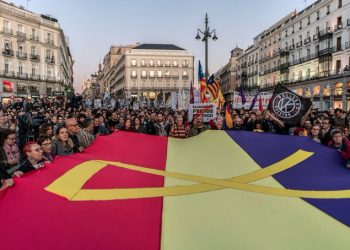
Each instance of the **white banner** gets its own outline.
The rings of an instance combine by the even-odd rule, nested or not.
[[[94,99],[94,109],[98,109],[102,107],[101,99]]]
[[[245,96],[246,100],[246,102],[244,105],[244,107],[242,104],[242,99],[238,92],[235,91],[234,93],[233,104],[232,102],[233,109],[239,109],[243,107],[244,109],[249,109],[253,100],[255,95],[247,95]],[[265,92],[261,92],[260,94],[262,99],[262,104],[264,109],[267,109],[268,106],[271,98],[272,97],[272,93]],[[260,96],[258,95],[255,105],[253,109],[259,109],[259,102]]]
[[[90,108],[88,109],[92,108],[92,99],[89,98],[85,100],[85,108]]]
[[[202,114],[204,123],[205,122],[208,122],[216,118],[217,106],[216,104],[210,103],[199,103],[195,104],[191,104],[189,105],[188,116],[188,120],[191,121],[193,120],[193,116],[196,114]]]

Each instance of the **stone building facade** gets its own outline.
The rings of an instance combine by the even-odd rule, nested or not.
[[[256,89],[263,91],[273,91],[274,86],[278,83],[284,84],[299,94],[312,99],[315,106],[322,110],[330,108],[328,107],[350,109],[350,103],[350,73],[349,69],[350,61],[350,0],[318,0],[299,12],[294,11],[289,14],[262,32],[255,38],[253,47],[258,48],[258,81],[252,80],[257,76],[246,73],[249,64],[254,64],[249,60],[250,46],[238,60],[239,64],[238,85],[242,85],[248,91]],[[254,74],[256,71],[254,65]]]
[[[0,1],[0,43],[1,47],[0,62],[0,88],[3,89],[1,97],[5,99],[9,97],[22,97],[26,98],[52,96],[55,91],[60,92],[65,91],[72,92],[73,88],[73,66],[74,62],[69,48],[69,44],[68,40],[56,19],[45,15],[33,13],[15,5]]]

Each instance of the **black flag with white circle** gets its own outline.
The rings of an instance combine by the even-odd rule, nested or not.
[[[302,97],[296,94],[284,86],[280,84],[278,84],[275,89],[272,97],[268,106],[268,110],[281,120],[293,126],[298,126],[301,120],[304,115],[308,110],[312,104],[311,100]]]

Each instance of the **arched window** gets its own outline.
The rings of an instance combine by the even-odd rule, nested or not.
[[[313,93],[315,96],[320,95],[320,88],[321,90],[320,86],[315,86],[313,89]]]
[[[334,87],[334,95],[342,95],[343,89],[343,83],[339,82],[335,84]]]

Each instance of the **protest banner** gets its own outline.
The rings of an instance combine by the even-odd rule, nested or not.
[[[234,96],[232,104],[233,109],[238,109],[242,108],[249,109],[254,98],[255,94],[247,95],[245,95],[246,101],[246,102],[243,106],[242,104],[242,100],[240,95],[239,92],[235,91],[234,94]],[[271,98],[272,97],[272,93],[265,92],[261,92],[260,94],[262,99],[262,104],[264,109],[267,109],[268,106]],[[253,109],[259,109],[259,100],[260,96],[258,97]]]
[[[191,121],[192,121],[194,116],[197,114],[202,114],[204,123],[205,122],[208,122],[213,119],[215,119],[217,110],[217,105],[212,103],[198,103],[194,104],[190,104],[189,106],[188,115],[188,120]]]

